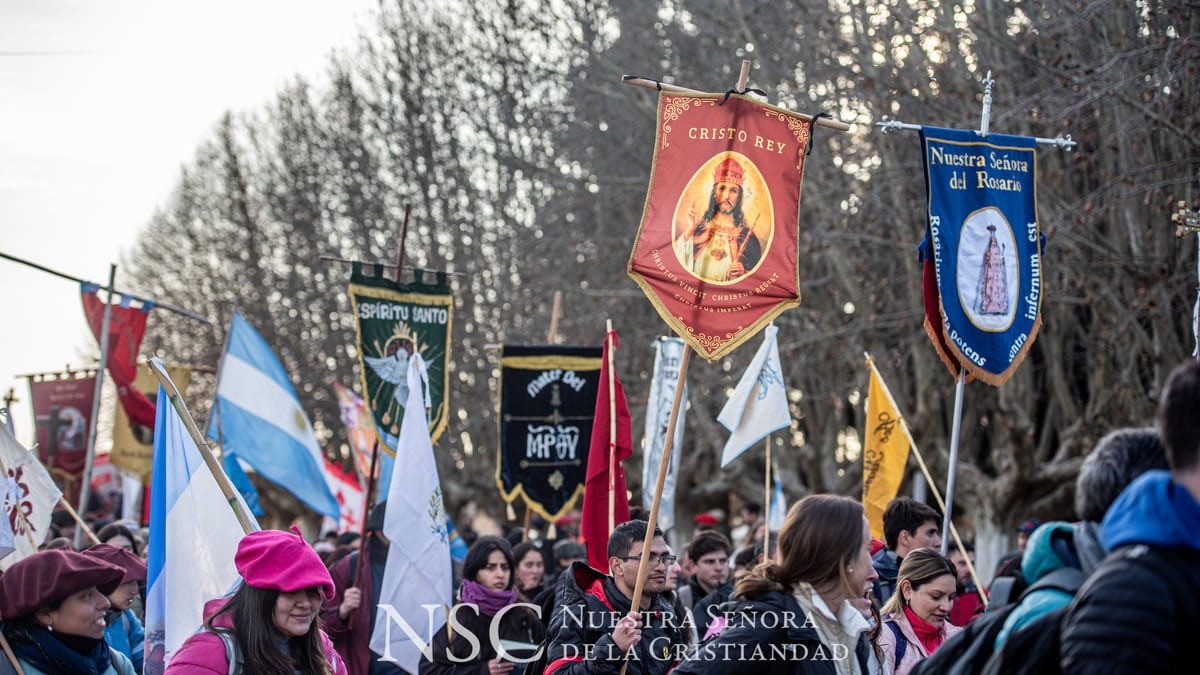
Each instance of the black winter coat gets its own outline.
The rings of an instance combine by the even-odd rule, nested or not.
[[[457,623],[469,630],[451,633],[448,629],[449,623],[441,627],[434,635],[431,641],[431,660],[422,658],[419,670],[420,675],[486,675],[489,671],[488,662],[497,657],[497,651],[492,643],[490,630],[493,617],[482,615],[462,603],[452,607]],[[531,609],[520,607],[512,607],[501,617],[498,632],[499,637],[504,640],[537,645],[544,639],[545,630]],[[454,662],[447,653],[447,649],[458,659],[471,659],[466,662]],[[468,631],[479,644],[472,644]],[[528,658],[525,654],[515,658]]]
[[[836,675],[835,658],[857,658],[862,673],[866,673],[870,646],[865,635],[860,637],[853,654],[837,654],[824,644],[803,609],[791,595],[776,591],[772,591],[754,600],[731,601],[721,606],[721,612],[730,621],[721,633],[701,645],[697,653],[681,663],[673,673],[680,675],[738,675],[752,673],[766,675]]]
[[[1063,673],[1197,673],[1196,639],[1200,624],[1200,550],[1133,545],[1119,549],[1102,563],[1079,591],[1062,622],[1060,630],[1060,664]]]
[[[653,595],[649,609],[642,611],[643,626],[641,639],[628,656],[618,648],[611,636],[618,620],[630,612],[631,601],[616,588],[611,578],[578,561],[560,576],[556,588],[555,609],[550,621],[547,633],[546,675],[617,675],[623,663],[628,662],[627,675],[665,675],[675,663],[684,646],[672,604],[661,595]]]

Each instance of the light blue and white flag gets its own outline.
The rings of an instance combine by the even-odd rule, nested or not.
[[[764,340],[726,404],[717,417],[718,421],[732,433],[723,451],[721,466],[724,467],[748,448],[773,431],[790,426],[791,419],[776,338],[777,328],[773,323],[764,329]]]
[[[242,316],[235,311],[218,381],[216,396],[221,414],[210,416],[207,438],[218,441],[252,467],[263,477],[290,492],[317,513],[334,518],[339,517],[339,508],[334,493],[336,486],[324,471],[322,454],[309,419],[302,408],[286,371],[266,342]]]
[[[777,468],[773,468],[773,477],[774,487],[769,506],[770,512],[768,522],[768,532],[778,532],[782,530],[787,513],[788,506],[786,498],[783,491]]]
[[[648,399],[643,444],[644,452],[643,475],[643,505],[649,511],[652,507],[654,490],[649,487],[656,485],[663,451],[665,447],[671,409],[673,404],[685,342],[679,338],[660,337],[654,342],[655,356],[654,366]],[[683,439],[687,404],[687,391],[685,383],[674,434],[671,454],[662,492],[657,524],[664,532],[674,527],[676,481]]]
[[[145,643],[146,673],[160,672],[185,639],[201,628],[204,602],[228,594],[240,580],[234,561],[237,546],[244,534],[235,512],[224,496],[183,421],[160,386],[157,398],[152,479],[146,603]]]
[[[375,625],[369,644],[372,651],[409,672],[416,673],[434,632],[446,622],[446,607],[453,603],[451,561],[449,535],[426,413],[430,402],[428,378],[424,359],[415,352],[407,364],[408,393],[398,439],[396,464],[404,470],[394,471],[387,495],[387,506],[383,532],[391,542],[382,581]]]

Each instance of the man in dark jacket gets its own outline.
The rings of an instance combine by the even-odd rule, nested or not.
[[[727,538],[717,531],[707,530],[696,533],[687,549],[689,558],[693,561],[695,571],[688,581],[693,601],[690,609],[697,634],[701,639],[705,634],[718,606],[729,600],[732,593],[729,559],[732,550],[732,546]]]
[[[937,512],[927,505],[908,497],[899,497],[888,503],[883,515],[883,522],[886,547],[874,555],[872,561],[879,578],[873,583],[873,592],[879,605],[885,604],[895,591],[899,565],[908,552],[920,548],[938,548],[942,542],[938,533],[940,519]]]
[[[1170,471],[1148,471],[1127,487],[1106,514],[1100,529],[1102,545],[1112,551],[1081,590],[1061,623],[1060,665],[1063,672],[1124,672],[1157,673],[1191,672],[1195,670],[1194,639],[1200,620],[1200,416],[1200,361],[1191,361],[1172,372],[1162,397],[1159,413],[1159,425]]]
[[[650,567],[644,585],[639,611],[631,611],[631,598],[634,594],[647,525],[644,520],[631,520],[616,527],[610,535],[607,549],[611,576],[607,576],[579,561],[562,574],[556,587],[556,610],[549,623],[545,675],[616,675],[624,663],[628,663],[627,675],[664,675],[678,660],[683,642],[671,604],[662,595],[668,570],[674,559],[660,531],[655,530],[648,563]]]

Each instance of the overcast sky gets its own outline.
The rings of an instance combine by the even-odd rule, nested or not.
[[[226,110],[250,111],[265,105],[291,76],[300,74],[320,83],[330,53],[350,49],[376,1],[370,0],[0,0],[0,251],[102,284],[122,251],[129,249],[153,212],[165,202],[181,169]],[[94,341],[86,327],[76,284],[0,259],[0,397],[12,388],[20,402],[13,406],[18,439],[27,444],[33,439],[27,380],[16,375],[88,365],[80,355]],[[117,289],[128,288],[117,269]]]

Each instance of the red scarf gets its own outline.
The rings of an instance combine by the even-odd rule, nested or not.
[[[932,655],[935,651],[943,642],[943,635],[941,629],[920,618],[908,607],[908,606],[904,606],[904,612],[912,628],[914,633],[919,639],[927,654]]]

